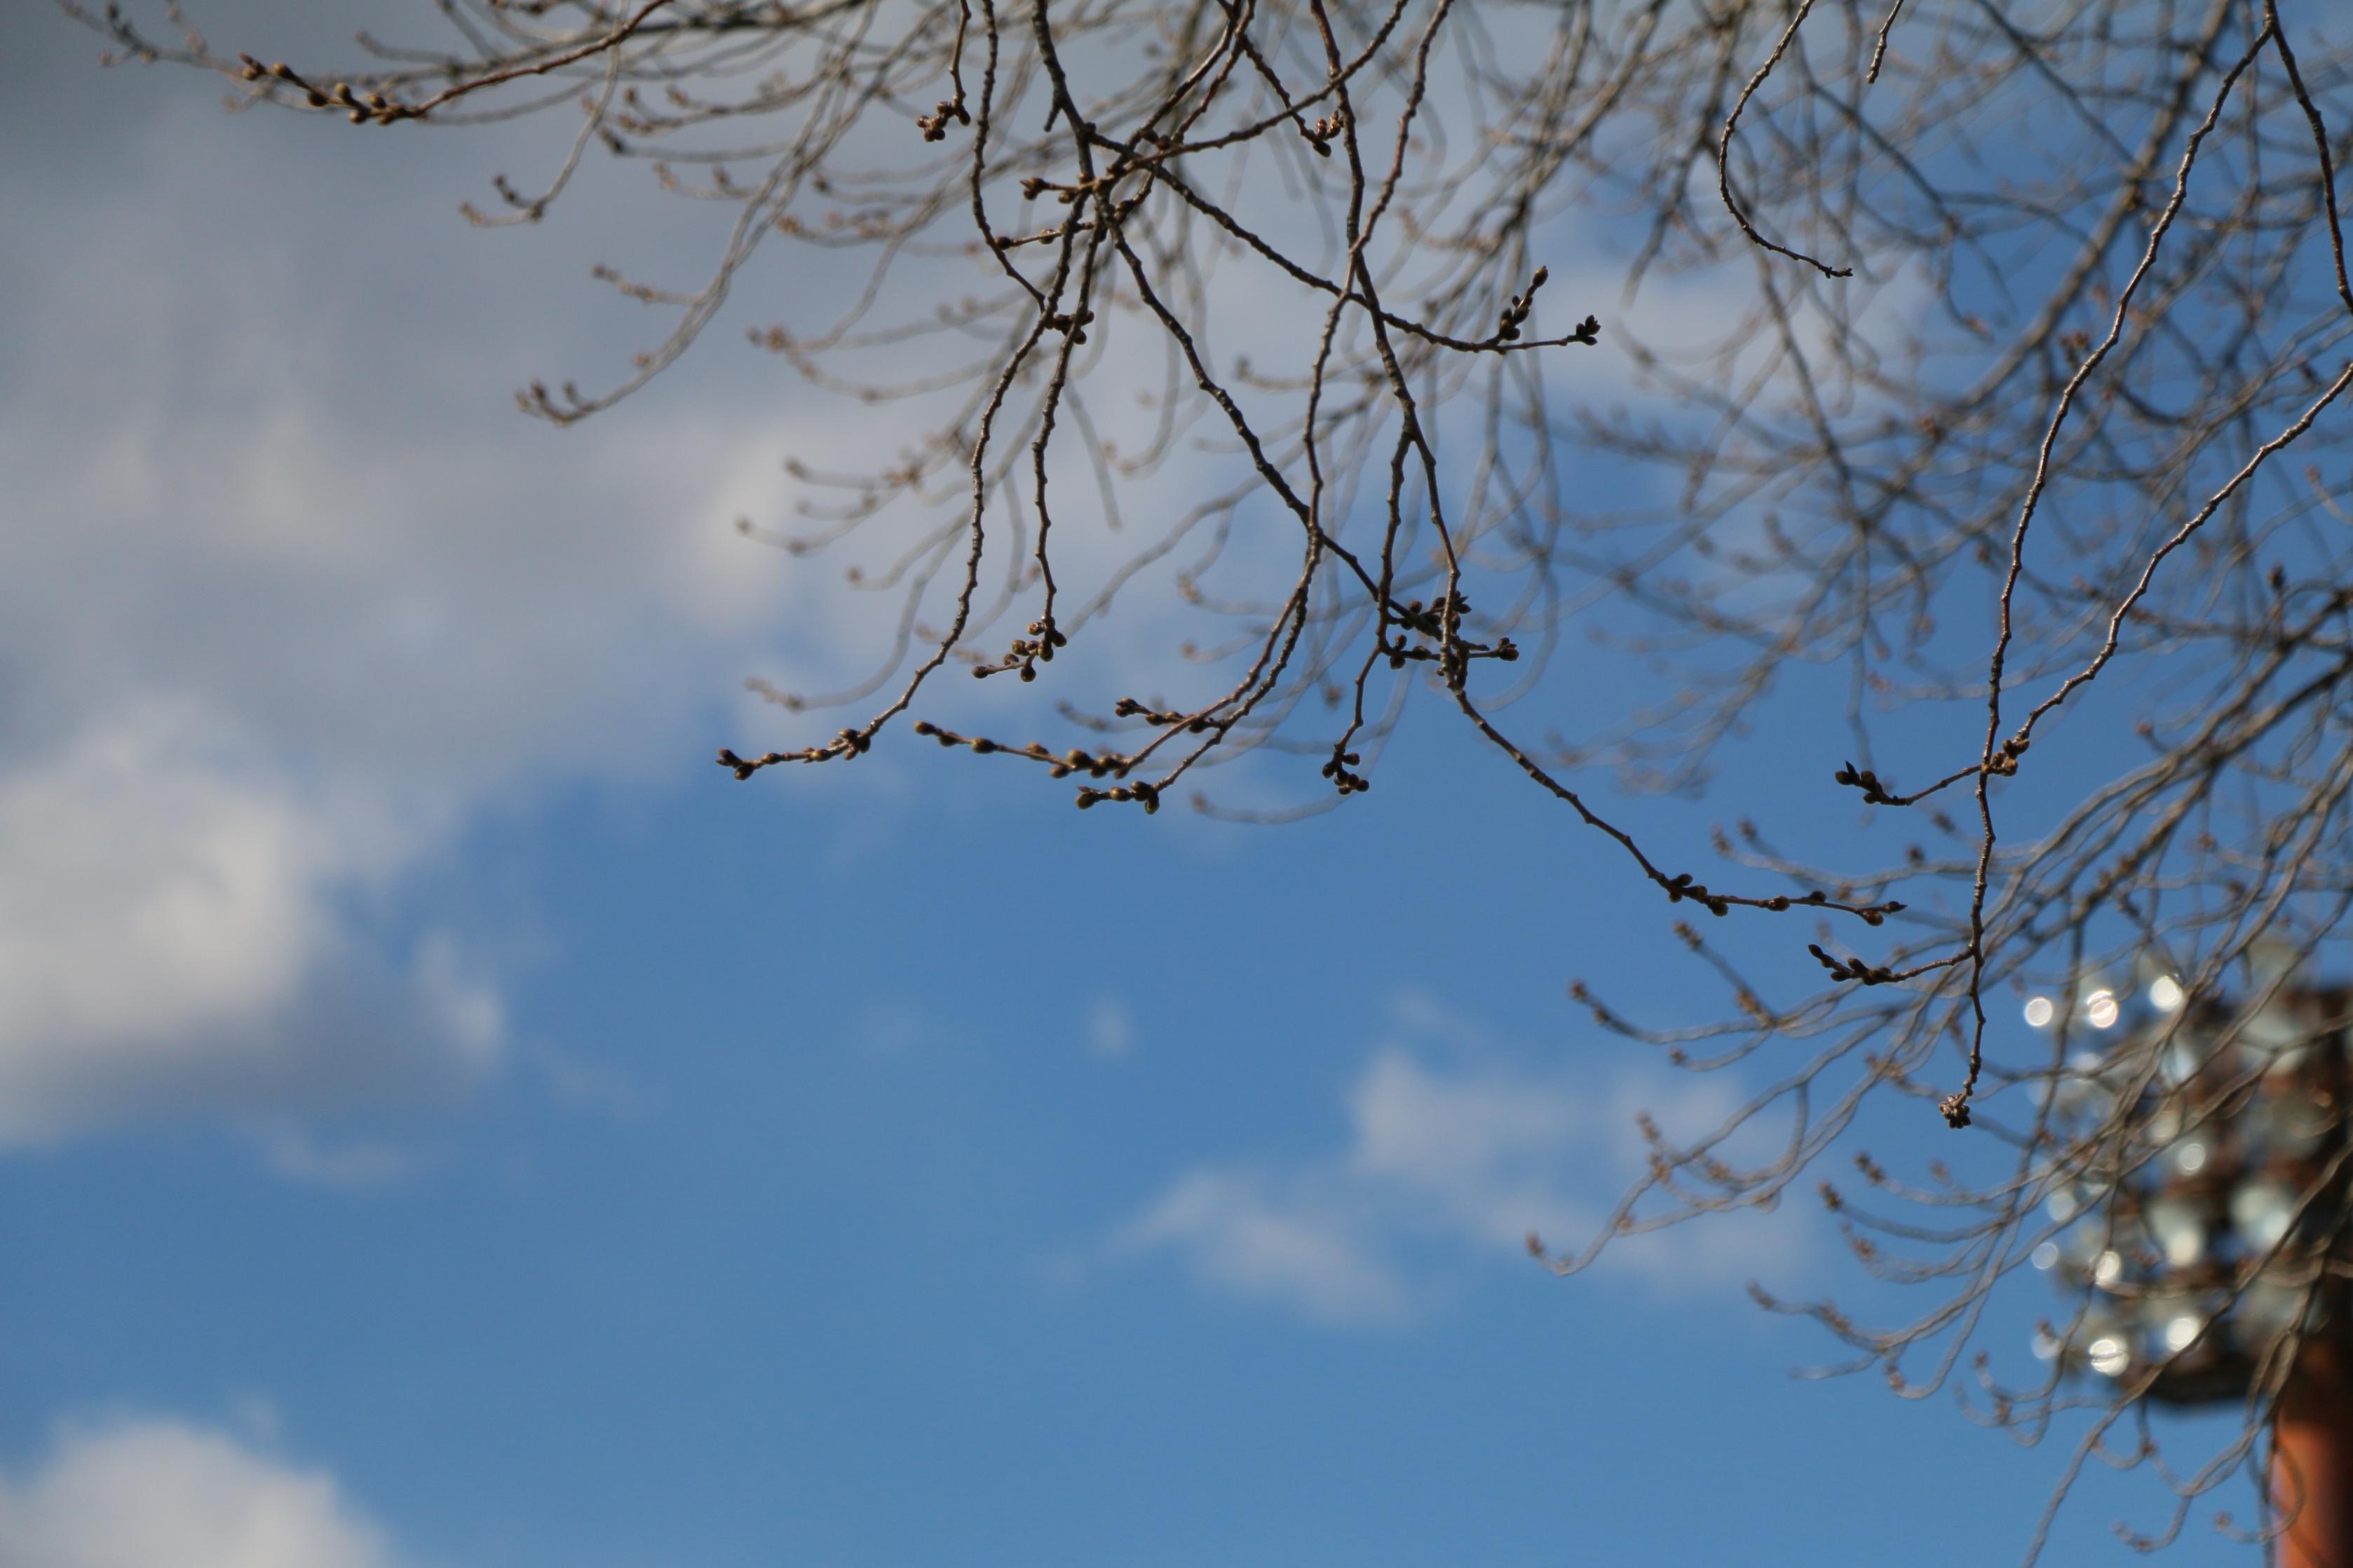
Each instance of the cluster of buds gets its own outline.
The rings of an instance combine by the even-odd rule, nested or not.
[[[1059,204],[1067,206],[1107,181],[1085,177],[1067,184],[1039,176],[1030,176],[1023,180],[1021,189],[1024,199],[1033,201],[1050,191],[1053,192]]]
[[[933,114],[917,117],[915,123],[926,142],[940,142],[945,140],[950,121],[962,124],[970,124],[971,118],[960,97],[955,99],[939,100]]]
[[[1597,997],[1582,979],[1572,979],[1567,987],[1567,993],[1571,999],[1586,1008],[1598,1024],[1605,1027],[1616,1029],[1624,1026],[1618,1016]]]
[[[338,82],[330,89],[322,89],[308,81],[283,61],[267,64],[249,55],[241,55],[240,79],[249,82],[281,81],[302,94],[309,107],[321,110],[339,106],[345,110],[350,122],[388,125],[402,119],[417,117],[420,112],[377,91],[356,92],[348,82]]]
[[[1859,768],[1850,760],[1834,776],[1834,783],[1860,790],[1866,804],[1878,805],[1898,805],[1903,803],[1889,791],[1873,770]]]
[[[1148,782],[1140,781],[1103,790],[1082,787],[1077,794],[1075,803],[1080,809],[1089,809],[1102,801],[1125,802],[1130,800],[1143,804],[1147,814],[1157,813],[1160,798],[1156,787]]]
[[[1463,641],[1458,631],[1470,608],[1467,599],[1457,591],[1426,605],[1419,599],[1408,601],[1402,607],[1392,606],[1392,618],[1406,632],[1439,642],[1447,653],[1410,644],[1401,637],[1393,642],[1384,637],[1377,645],[1377,652],[1386,656],[1392,668],[1401,668],[1409,661],[1441,660],[1451,679],[1459,673],[1464,661],[1472,658],[1491,658],[1510,663],[1519,658],[1518,647],[1507,637],[1492,645]]]
[[[1828,970],[1834,980],[1857,982],[1866,985],[1887,984],[1896,979],[1895,973],[1888,968],[1873,965],[1861,959],[1841,960],[1816,943],[1810,943],[1808,951]]]
[[[1050,775],[1058,779],[1081,772],[1096,778],[1124,776],[1135,759],[1117,753],[1096,755],[1076,747],[1058,755],[1036,742],[1023,746],[1009,746],[983,736],[965,736],[926,721],[918,721],[913,727],[916,734],[935,740],[944,747],[967,747],[977,754],[1000,753],[1048,764]],[[1104,798],[1140,799],[1157,794],[1148,785],[1133,786],[1127,793],[1092,792]]]
[[[972,671],[976,679],[984,679],[990,675],[1018,669],[1024,683],[1036,679],[1035,664],[1039,661],[1052,662],[1055,649],[1067,645],[1068,639],[1047,618],[1031,622],[1027,628],[1029,636],[1012,640],[1007,658],[997,663],[975,665]]]
[[[1303,134],[1318,156],[1328,158],[1331,154],[1331,142],[1344,128],[1344,121],[1338,113],[1320,117],[1311,124],[1303,128]]]
[[[1212,721],[1206,714],[1189,715],[1179,711],[1157,710],[1133,699],[1122,698],[1116,701],[1113,710],[1114,717],[1141,719],[1151,724],[1164,728],[1181,726],[1189,733],[1204,733],[1211,727]]]
[[[715,761],[732,771],[738,781],[747,780],[762,768],[790,762],[809,763],[864,754],[871,749],[872,739],[871,731],[845,728],[832,740],[822,744],[792,752],[770,752],[747,760],[724,746],[718,751]]]
[[[553,394],[543,382],[535,379],[524,389],[516,393],[516,402],[520,410],[559,425],[570,424],[585,416],[591,409],[575,382],[567,380]]]
[[[1692,873],[1684,872],[1664,880],[1662,884],[1671,902],[1678,902],[1688,897],[1708,910],[1711,914],[1719,917],[1728,915],[1729,904],[1725,898],[1713,892],[1704,885],[1697,882]]]
[[[1401,609],[1394,612],[1396,620],[1410,630],[1433,638],[1444,636],[1448,621],[1457,624],[1471,611],[1467,597],[1458,590],[1427,605],[1419,599],[1409,600]]]
[[[1343,751],[1335,747],[1334,756],[1323,764],[1321,773],[1334,782],[1340,795],[1344,796],[1370,790],[1370,782],[1367,777],[1351,770],[1361,763],[1361,754],[1353,751]]]
[[[1512,299],[1500,314],[1498,326],[1493,341],[1498,342],[1514,341],[1521,335],[1521,329],[1532,310],[1535,295],[1548,279],[1548,268],[1538,266],[1526,290]]]

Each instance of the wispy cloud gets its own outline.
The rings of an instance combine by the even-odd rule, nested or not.
[[[1102,997],[1094,1003],[1088,1015],[1086,1042],[1091,1053],[1107,1061],[1127,1057],[1134,1048],[1134,1029],[1132,1016],[1125,1003],[1115,997]]]
[[[1374,1050],[1343,1098],[1348,1136],[1341,1147],[1293,1161],[1206,1162],[1178,1174],[1108,1239],[1112,1256],[1170,1255],[1203,1286],[1338,1326],[1383,1326],[1409,1322],[1445,1300],[1474,1260],[1522,1258],[1531,1233],[1563,1242],[1594,1235],[1642,1163],[1634,1115],[1647,1109],[1672,1136],[1718,1123],[1737,1103],[1730,1087],[1620,1069],[1528,1065],[1419,997],[1400,1004],[1400,1031],[1411,1039]],[[1627,1238],[1612,1247],[1600,1271],[1666,1294],[1713,1289],[1802,1264],[1811,1242],[1807,1220],[1789,1210]]]
[[[1414,1315],[1415,1293],[1364,1211],[1364,1194],[1324,1170],[1285,1172],[1210,1163],[1183,1173],[1112,1238],[1113,1253],[1174,1251],[1198,1280],[1218,1290],[1288,1309],[1317,1321],[1355,1326],[1398,1324]]]

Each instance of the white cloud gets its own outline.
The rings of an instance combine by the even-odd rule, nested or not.
[[[496,999],[470,976],[448,939],[427,938],[403,955],[356,940],[337,908],[339,893],[381,878],[412,853],[421,827],[336,786],[306,787],[283,771],[259,764],[221,721],[185,706],[134,707],[0,774],[0,1144],[40,1141],[112,1121],[199,1111],[287,1111],[447,1096],[495,1066],[505,1035]]]
[[[15,1476],[0,1473],[0,1568],[391,1568],[396,1560],[380,1529],[352,1505],[330,1473],[287,1464],[227,1435],[167,1420],[151,1419],[63,1432],[39,1467]]]
[[[1362,1194],[1316,1171],[1289,1177],[1241,1168],[1204,1166],[1184,1173],[1113,1238],[1114,1252],[1174,1249],[1203,1283],[1240,1296],[1285,1307],[1315,1321],[1350,1325],[1393,1324],[1410,1316],[1414,1292],[1367,1227]]]
[[[1408,999],[1401,1021],[1448,1038],[1444,1048],[1387,1047],[1374,1053],[1344,1097],[1349,1135],[1345,1147],[1288,1164],[1207,1163],[1181,1173],[1111,1237],[1112,1254],[1172,1253],[1202,1285],[1332,1324],[1363,1326],[1407,1321],[1438,1303],[1468,1258],[1525,1257],[1529,1234],[1572,1244],[1597,1233],[1627,1184],[1641,1173],[1643,1151],[1632,1118],[1647,1107],[1671,1136],[1688,1136],[1720,1123],[1737,1103],[1725,1085],[1625,1072],[1519,1066],[1417,999]],[[1802,1268],[1811,1243],[1807,1221],[1793,1205],[1768,1215],[1751,1212],[1614,1241],[1599,1269],[1666,1295],[1709,1289]]]
[[[152,708],[100,723],[16,770],[0,786],[0,857],[11,872],[0,884],[0,1040],[17,1043],[68,1034],[108,1042],[152,1036],[161,1025],[206,1026],[248,1015],[259,1002],[290,990],[331,931],[319,908],[318,884],[363,852],[355,838],[294,797],[287,780],[240,767],[207,740],[200,716]]]
[[[488,806],[567,783],[691,772],[719,736],[692,730],[757,666],[785,584],[783,558],[733,538],[733,514],[782,493],[775,425],[721,385],[697,405],[630,410],[587,433],[551,433],[512,413],[504,389],[566,352],[574,324],[515,272],[529,258],[465,228],[449,211],[492,150],[442,142],[380,155],[291,117],[225,117],[208,79],[153,71],[103,136],[0,174],[0,201],[40,215],[0,241],[0,282],[18,306],[0,332],[0,524],[11,562],[0,579],[0,1146],[47,1141],[109,1125],[199,1115],[263,1125],[273,1164],[322,1175],[391,1169],[385,1160],[327,1159],[291,1129],[312,1113],[449,1097],[481,1080],[507,1054],[495,964],[459,931],[417,932],[384,913]],[[23,74],[89,74],[89,38],[53,18],[60,60],[20,62]]]

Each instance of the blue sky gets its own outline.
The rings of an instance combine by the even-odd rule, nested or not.
[[[455,216],[512,145],[221,113],[214,83],[163,70],[96,71],[94,41],[37,5],[0,71],[7,229],[0,237],[0,509],[13,563],[0,585],[0,1556],[6,1568],[1039,1564],[1977,1563],[2016,1557],[2061,1461],[1864,1380],[1792,1380],[1831,1347],[1747,1303],[1744,1282],[1853,1287],[1820,1216],[1788,1211],[1687,1228],[1563,1282],[1517,1251],[1531,1226],[1569,1241],[1634,1172],[1632,1110],[1704,1117],[1724,1091],[1672,1079],[1569,1008],[1571,974],[1676,995],[1664,909],[1625,900],[1626,868],[1482,752],[1425,722],[1351,809],[1278,831],[1098,811],[928,746],[738,785],[705,761],[714,743],[770,742],[738,688],[850,612],[727,527],[784,494],[776,458],[837,420],[725,329],[651,395],[568,433],[513,415],[515,384],[630,348],[642,325],[585,278],[597,246],[700,254],[673,206],[617,183],[538,230],[477,235]],[[2051,1562],[2122,1561],[2109,1521],[2161,1518],[2155,1489],[2096,1477],[2063,1518]],[[2197,1523],[2175,1562],[2246,1559]],[[244,4],[209,12],[276,40],[287,26]],[[1667,802],[1639,808],[1697,838],[1707,817]],[[342,34],[365,7],[321,7],[299,25]]]

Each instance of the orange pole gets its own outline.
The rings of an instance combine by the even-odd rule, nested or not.
[[[2346,1353],[2335,1332],[2324,1331],[2306,1342],[2278,1403],[2274,1419],[2271,1482],[2274,1505],[2288,1524],[2278,1543],[2278,1568],[2353,1568],[2353,1396]]]

